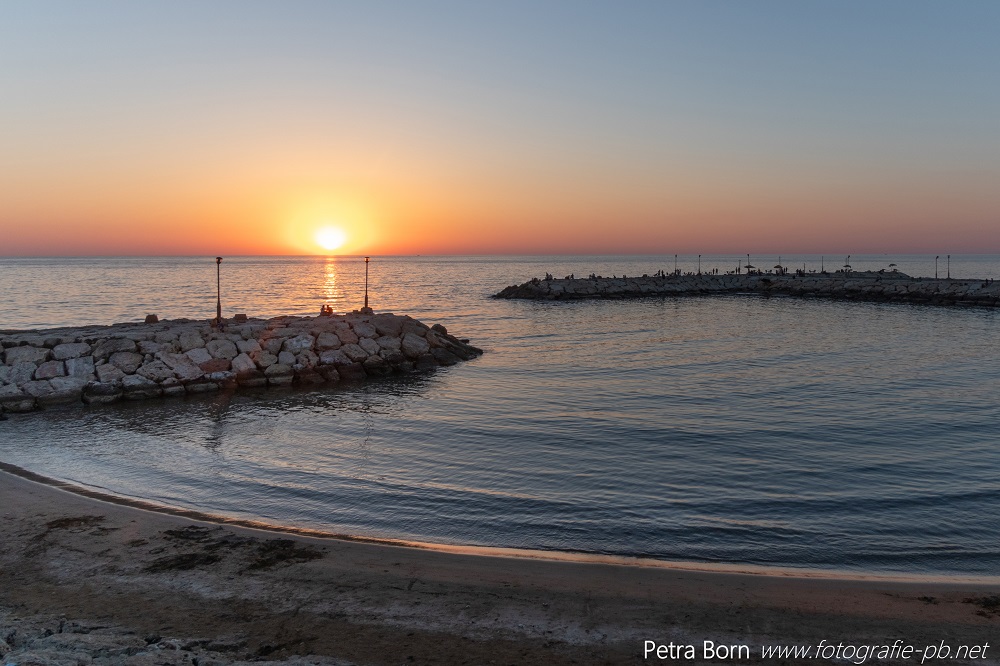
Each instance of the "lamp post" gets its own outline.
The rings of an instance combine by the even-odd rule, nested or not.
[[[947,255],[947,279],[950,279],[950,255],[951,254]]]
[[[364,308],[367,309],[369,308],[368,301],[368,286],[369,266],[370,256],[365,256],[365,285]]]
[[[677,259],[678,255],[676,254],[675,253],[674,272],[675,276],[677,273]]]
[[[939,255],[935,257],[935,279],[938,279],[938,265]]]
[[[221,325],[222,318],[221,301],[221,264],[224,258],[220,257],[216,257],[217,271],[217,311],[216,324],[217,326]]]
[[[701,256],[699,253],[698,258],[698,275],[701,275]]]

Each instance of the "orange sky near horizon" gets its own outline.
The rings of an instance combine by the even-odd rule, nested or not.
[[[0,256],[327,254],[314,237],[320,227],[341,227],[347,238],[336,254],[409,255],[413,254],[932,253],[1000,252],[1000,93],[990,84],[1000,55],[991,25],[1000,13],[987,6],[957,11],[923,4],[906,15],[857,3],[815,8],[786,4],[780,16],[736,4],[655,3],[622,13],[599,5],[454,6],[450,11],[398,4],[375,8],[324,2],[290,11],[275,4],[147,5],[96,2],[90,7],[55,0],[59,13],[44,3],[12,7],[0,29],[0,90]]]

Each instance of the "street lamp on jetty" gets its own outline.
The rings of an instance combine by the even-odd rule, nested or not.
[[[701,256],[699,253],[698,258],[698,275],[701,275]]]
[[[951,254],[947,255],[947,279],[950,279],[950,255]]]
[[[216,257],[217,273],[217,316],[215,322],[216,327],[221,327],[222,321],[221,298],[221,264],[224,258],[220,257]]]
[[[365,286],[364,305],[361,312],[366,314],[370,314],[373,312],[369,305],[368,293],[369,271],[369,263],[370,259],[369,255],[364,257],[365,263]]]
[[[935,279],[938,279],[938,265],[939,255],[935,257]]]

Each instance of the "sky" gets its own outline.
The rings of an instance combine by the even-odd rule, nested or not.
[[[1000,3],[982,0],[926,2],[921,0],[654,1],[404,2],[100,1],[0,0],[0,255],[428,254],[886,253],[1000,253]]]

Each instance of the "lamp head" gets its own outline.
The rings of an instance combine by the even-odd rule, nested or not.
[[[221,257],[216,257],[216,263],[220,265],[223,260],[223,258]]]

